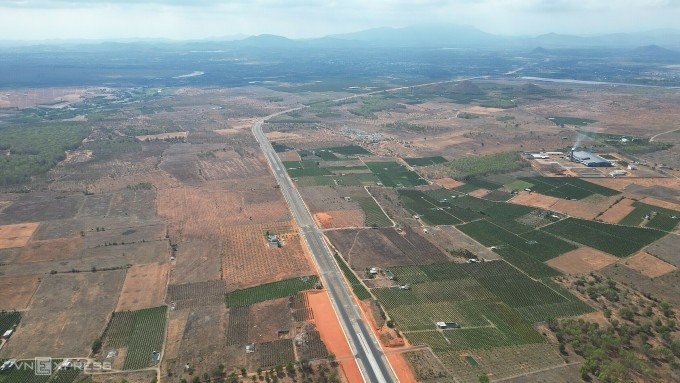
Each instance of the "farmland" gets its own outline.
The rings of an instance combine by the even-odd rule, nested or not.
[[[372,297],[366,288],[360,281],[347,265],[340,257],[336,255],[335,257],[338,264],[342,270],[345,277],[351,286],[355,296],[360,300],[368,299]]]
[[[0,315],[0,333],[4,334],[8,330],[12,329],[18,324],[21,319],[21,312],[2,312]]]
[[[472,178],[481,177],[492,174],[505,173],[518,170],[530,165],[516,152],[502,152],[502,153],[465,157],[456,159],[444,164],[440,165],[446,169],[449,176],[459,180],[464,180]]]
[[[560,116],[552,116],[546,118],[558,126],[565,125],[584,126],[592,124],[598,121],[586,118],[576,117]]]
[[[369,162],[367,165],[371,171],[375,174],[384,186],[389,187],[405,187],[421,185],[425,185],[428,183],[417,174],[407,169],[402,165],[396,162]]]
[[[411,158],[404,158],[404,161],[408,164],[412,166],[426,166],[435,165],[448,162],[444,157],[438,156],[433,157]]]
[[[294,295],[301,291],[313,289],[319,279],[314,275],[306,277],[293,278],[261,285],[258,286],[234,291],[227,294],[227,303],[229,307],[236,307],[247,306],[256,303],[278,298],[286,297]]]
[[[661,230],[611,225],[592,221],[588,221],[574,218],[569,218],[550,225],[541,229],[547,232],[564,238],[602,251],[618,257],[624,257],[635,253],[645,246],[663,237],[667,234]]]
[[[645,227],[657,229],[669,232],[673,231],[677,226],[680,221],[680,212],[646,204],[638,201],[635,201],[632,205],[635,209],[621,220],[618,224],[633,226],[639,226],[644,223]]]
[[[125,359],[122,365],[123,370],[134,370],[149,367],[152,363],[152,352],[161,350],[164,341],[167,306],[134,311],[114,312],[106,330],[102,336],[103,350],[118,349],[126,349]]]
[[[523,177],[519,179],[525,182],[525,188],[531,188],[532,191],[553,197],[571,199],[582,199],[597,194],[605,196],[614,196],[620,194],[618,191],[591,183],[578,178],[546,177]]]

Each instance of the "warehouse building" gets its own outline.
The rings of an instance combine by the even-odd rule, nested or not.
[[[595,154],[589,152],[579,151],[573,151],[572,154],[572,161],[579,162],[589,167],[608,167],[612,166],[611,162]]]

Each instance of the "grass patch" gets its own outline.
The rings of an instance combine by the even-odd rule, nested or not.
[[[227,305],[230,307],[237,307],[246,306],[265,301],[294,295],[301,291],[313,289],[318,280],[317,276],[314,275],[306,277],[298,277],[265,284],[249,288],[236,290],[227,294]]]
[[[360,300],[370,299],[371,295],[366,288],[356,276],[342,258],[335,254],[336,263],[337,262],[346,278],[349,282],[356,297]]]

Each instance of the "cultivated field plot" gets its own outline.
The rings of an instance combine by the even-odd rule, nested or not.
[[[341,228],[364,227],[365,223],[365,213],[361,210],[338,210],[334,211],[319,212],[313,215],[323,230],[324,229]]]
[[[608,266],[600,271],[604,276],[609,277],[624,285],[643,293],[652,295],[655,298],[669,302],[675,306],[680,304],[680,286],[677,282],[678,278],[678,272],[672,272],[655,278],[651,278],[622,264],[617,264]]]
[[[643,228],[619,226],[573,218],[568,218],[545,227],[541,229],[547,232],[590,247],[600,250],[618,257],[624,257],[635,253],[645,246],[663,237],[667,234],[661,230]]]
[[[125,277],[125,271],[109,271],[105,272],[90,272],[71,274],[60,274],[44,276],[40,285],[33,298],[30,308],[24,315],[20,324],[11,340],[0,352],[0,357],[27,358],[47,355],[75,357],[89,355],[92,341],[100,336],[106,325],[107,318],[114,308]]]
[[[293,328],[292,314],[290,308],[290,297],[283,297],[253,304],[249,306],[249,322],[251,325],[247,330],[248,343],[261,343],[273,341],[283,338],[291,338],[290,330]]]
[[[509,262],[535,277],[545,277],[559,275],[557,271],[547,266],[543,262],[576,249],[572,244],[539,230],[535,230],[518,235],[499,227],[496,222],[483,219],[459,226],[458,229],[482,244],[489,247],[493,247],[495,252]]]
[[[465,350],[456,352],[445,352],[437,354],[449,371],[452,376],[462,383],[475,383],[479,381],[479,376],[486,373],[493,381],[564,365],[564,361],[551,344],[539,343],[486,349]]]
[[[118,304],[115,311],[119,312],[124,311],[131,311],[158,306],[163,304],[169,269],[169,263],[136,264],[127,269],[127,273],[119,299]]]
[[[56,260],[70,259],[79,257],[82,245],[82,237],[71,237],[48,240],[31,240],[23,247],[15,261],[19,263],[26,263]]]
[[[283,339],[274,341],[256,344],[254,353],[248,355],[248,364],[251,368],[251,370],[256,368],[269,369],[278,365],[284,366],[289,362],[295,362],[295,353],[293,341],[292,339]]]
[[[252,177],[265,176],[269,175],[269,169],[263,157],[257,154],[253,154],[246,152],[242,149],[243,155],[233,151],[214,151],[198,153],[200,174],[205,180],[217,180],[234,178],[239,179]]]
[[[77,218],[88,217],[104,217],[108,215],[112,200],[113,200],[114,194],[110,193],[104,194],[96,194],[86,195],[85,199],[76,216]]]
[[[644,251],[642,251],[634,255],[625,259],[624,264],[628,267],[639,272],[644,275],[651,278],[656,278],[674,271],[677,270],[677,267],[651,255]]]
[[[25,367],[11,369],[0,373],[0,383],[69,383],[74,382],[81,373],[81,371],[77,369],[57,369],[63,361],[63,359],[52,359],[52,374],[44,375],[37,375],[33,369],[34,365],[34,360],[28,360],[20,361],[16,364],[26,363]]]
[[[250,306],[241,306],[237,307],[229,308],[229,314],[226,337],[226,344],[229,346],[245,346],[248,342],[248,332],[251,327],[249,322],[250,316],[249,314],[250,310]]]
[[[170,249],[167,240],[163,241],[156,241],[128,244],[122,244],[84,249],[81,254],[83,256],[78,261],[79,269],[85,267],[92,268],[119,267],[131,264],[147,264],[159,262],[164,262],[170,257]]]
[[[298,233],[292,228],[291,223],[285,223],[278,226],[274,224],[264,225],[230,226],[223,229],[223,239],[224,251],[222,259],[223,278],[230,290],[252,286],[259,284],[263,281],[275,281],[297,276],[310,275],[312,271]],[[277,234],[282,243],[281,247],[269,245],[266,234]]]
[[[369,168],[378,178],[385,187],[406,187],[422,185],[426,185],[429,183],[416,173],[409,170],[403,165],[396,162],[370,162],[366,164]]]
[[[147,222],[156,218],[156,194],[154,190],[122,190],[114,193],[107,216],[114,217],[123,217],[132,222]]]
[[[221,256],[223,243],[218,239],[209,239],[205,240],[196,240],[177,243],[176,260],[170,274],[170,283],[175,285],[196,282],[201,282],[220,279],[222,266]]]
[[[39,225],[40,224],[35,222],[33,223],[26,223],[0,226],[0,249],[4,249],[20,247],[24,246],[29,240]]]
[[[13,329],[20,321],[22,316],[21,312],[0,312],[0,332],[4,334],[8,330]]]
[[[313,326],[308,326],[312,329],[305,328],[307,329],[296,336],[296,347],[298,351],[299,358],[310,360],[325,358],[329,355],[329,353],[325,345],[321,339],[320,334],[317,330],[313,329]]]
[[[22,310],[27,308],[40,282],[40,276],[36,275],[29,275],[27,276],[6,276],[0,277],[0,310]]]
[[[546,261],[546,264],[566,274],[577,274],[586,273],[600,269],[616,262],[618,258],[603,252],[587,247],[582,247]]]
[[[290,220],[288,210],[279,191],[271,187],[273,180],[267,189],[258,186],[258,190],[250,190],[242,192],[218,190],[202,190],[191,188],[182,188],[163,190],[158,191],[158,214],[169,219],[171,227],[177,232],[181,240],[216,238],[221,237],[223,226],[278,222]],[[265,197],[268,201],[261,201]],[[256,197],[260,200],[253,201]]]
[[[559,198],[572,199],[582,199],[597,194],[605,196],[614,196],[620,194],[618,191],[591,183],[587,181],[578,178],[552,177],[523,177],[519,179],[531,185],[526,187],[533,191],[542,194]]]
[[[649,253],[677,267],[680,267],[680,253],[678,250],[680,247],[680,236],[676,235],[669,235],[650,245],[646,250]]]
[[[173,145],[163,153],[163,157],[160,165],[160,169],[166,172],[183,183],[190,185],[199,185],[205,180],[201,175],[201,170],[199,166],[199,160],[197,153],[203,150],[210,150],[211,148],[205,145],[195,145],[188,143],[181,143]]]
[[[623,198],[607,210],[597,217],[598,220],[608,223],[614,224],[618,223],[636,209],[633,205],[634,200],[627,198]]]
[[[75,216],[83,202],[84,198],[83,194],[73,195],[57,193],[30,193],[25,197],[15,202],[0,212],[0,224],[4,225],[31,222],[37,222],[70,218]]]
[[[438,156],[432,157],[410,158],[404,158],[403,160],[408,164],[412,166],[427,166],[439,164],[448,162],[444,157]]]
[[[152,353],[156,351],[161,352],[164,340],[167,306],[158,307],[134,311],[114,312],[106,330],[102,336],[103,349],[105,353],[111,350],[125,350],[125,358],[122,366],[122,370],[136,370],[152,366]]]
[[[230,308],[236,307],[247,306],[257,303],[279,298],[288,297],[292,296],[302,291],[314,289],[318,281],[317,277],[313,275],[296,278],[293,278],[265,284],[254,287],[238,290],[231,292],[227,295],[227,303]]]
[[[650,205],[640,202],[634,202],[632,205],[635,209],[621,220],[618,224],[633,226],[643,226],[670,232],[674,231],[680,221],[680,211],[671,210],[656,206]]]
[[[398,267],[390,269],[401,284],[410,284],[411,290],[402,290],[398,288],[377,288],[371,290],[394,319],[400,329],[406,333],[410,340],[409,331],[419,331],[431,329],[437,335],[444,347],[452,347],[450,336],[448,342],[437,333],[434,324],[439,321],[460,323],[465,333],[473,337],[477,328],[484,332],[502,331],[504,322],[510,327],[505,327],[509,333],[502,336],[490,334],[487,342],[501,341],[513,339],[519,341],[515,334],[525,320],[536,322],[546,318],[576,315],[592,311],[589,306],[582,303],[573,295],[551,283],[532,280],[504,261],[492,261],[476,264],[438,263],[429,265]],[[487,304],[495,301],[502,306],[495,304],[489,308]],[[520,314],[527,319],[521,319],[516,325],[517,318],[521,318]],[[447,332],[447,336],[458,329]],[[493,318],[500,318],[497,324]]]
[[[224,303],[226,288],[223,280],[216,280],[212,281],[199,282],[177,285],[168,285],[166,301],[168,303],[175,302],[177,310],[205,306],[220,304]]]
[[[355,201],[346,199],[345,197],[350,197],[349,193],[345,193],[345,188],[326,186],[311,186],[299,188],[302,197],[311,211],[315,213],[320,212],[342,210],[351,210],[360,209],[359,204]]]

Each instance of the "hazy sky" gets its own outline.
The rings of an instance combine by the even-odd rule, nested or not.
[[[404,0],[340,0],[334,1],[308,0],[37,0],[0,0],[0,39],[22,40],[66,38],[91,39],[114,38],[144,38],[157,37],[177,39],[191,39],[242,34],[249,35],[268,33],[283,35],[293,38],[313,37],[383,26],[397,27],[430,22],[443,22],[472,25],[491,33],[519,35],[535,35],[550,32],[581,34],[638,31],[675,27],[680,19],[680,0]]]

